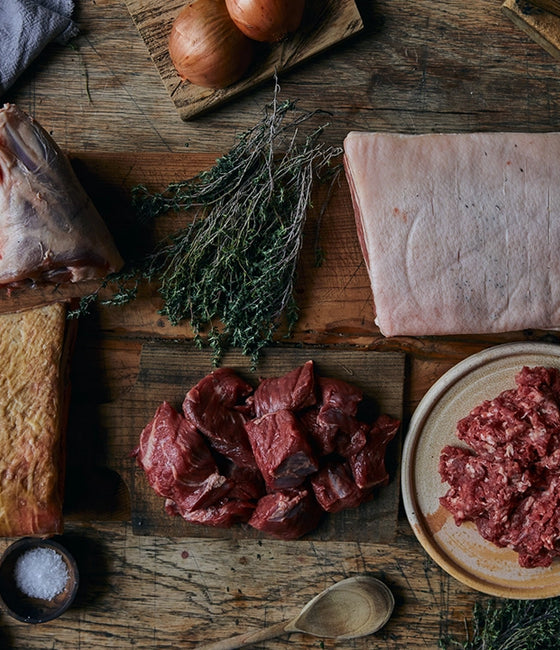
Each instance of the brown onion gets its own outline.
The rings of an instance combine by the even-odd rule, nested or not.
[[[254,50],[252,41],[236,27],[227,10],[224,0],[195,0],[183,8],[173,23],[169,39],[169,51],[172,62],[180,77],[194,84],[210,88],[224,88],[239,80],[247,70],[253,58]]]
[[[225,0],[230,15],[237,27],[245,34],[255,40],[265,42],[275,42],[281,40],[290,33],[296,31],[301,23],[303,15],[305,0]]]

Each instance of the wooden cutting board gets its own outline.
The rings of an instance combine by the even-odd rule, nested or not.
[[[256,60],[245,78],[225,89],[214,90],[200,87],[187,82],[183,83],[174,68],[168,53],[168,41],[172,23],[187,0],[125,0],[126,5],[170,96],[182,119],[187,120],[218,106],[245,92],[256,85],[273,77],[275,71],[279,74],[297,65],[362,30],[363,26],[360,14],[353,0],[307,0],[304,17],[300,29],[286,40],[273,45],[259,44]]]
[[[301,315],[295,330],[306,338],[310,332],[312,342],[339,343],[340,337],[350,332],[362,337],[369,344],[372,336],[378,336],[378,329],[375,324],[371,288],[358,240],[349,189],[342,173],[333,186],[317,184],[306,224],[296,297]],[[111,230],[124,257],[128,259],[138,254],[133,234],[139,229],[131,214],[129,189],[141,183],[153,191],[161,191],[170,183],[184,180],[212,167],[218,154],[176,153],[98,153],[71,154],[71,160],[79,178]],[[137,301],[122,307],[98,307],[99,326],[104,330],[126,335],[167,337],[172,338],[193,335],[187,325],[174,326],[158,313],[161,302],[155,286],[143,288]],[[70,285],[37,286],[24,289],[0,292],[0,312],[11,312],[57,300],[66,300],[98,290],[98,281]],[[150,237],[158,241],[185,226],[193,216],[170,213],[158,219]],[[322,263],[317,266],[316,259],[318,249],[322,256]]]
[[[560,16],[540,8],[528,0],[505,0],[501,7],[503,13],[518,27],[543,48],[556,58],[560,58]]]
[[[166,400],[180,410],[186,391],[212,370],[209,351],[196,349],[191,342],[147,342],[142,349],[139,375],[133,388],[118,400],[104,407],[103,420],[114,470],[118,472],[129,488],[133,529],[135,534],[222,538],[261,538],[263,534],[247,526],[238,525],[229,530],[189,524],[179,517],[169,517],[164,510],[164,500],[149,487],[145,476],[130,454],[137,445],[140,433],[162,401]],[[405,355],[398,352],[380,352],[281,346],[267,350],[256,371],[251,371],[248,359],[234,351],[225,356],[223,366],[233,367],[244,379],[256,386],[259,377],[279,376],[312,358],[320,374],[343,379],[359,387],[380,412],[402,419],[404,368]],[[326,516],[320,527],[308,535],[307,539],[389,543],[395,538],[399,499],[399,465],[401,442],[399,434],[390,444],[387,455],[387,465],[391,478],[390,483],[377,491],[373,500],[357,508]]]

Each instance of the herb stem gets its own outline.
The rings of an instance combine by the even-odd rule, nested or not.
[[[326,124],[314,129],[307,135],[301,132],[303,125],[320,112],[302,113],[290,121],[285,118],[296,109],[293,101],[278,102],[279,87],[276,82],[273,102],[266,108],[262,120],[240,136],[230,151],[216,161],[215,166],[190,179],[170,184],[162,193],[150,193],[143,185],[133,188],[132,200],[139,222],[146,223],[167,212],[195,212],[188,226],[172,234],[139,260],[128,263],[122,271],[107,278],[103,286],[117,285],[113,295],[105,304],[123,304],[135,298],[139,283],[146,280],[156,282],[163,301],[161,311],[173,325],[186,320],[191,324],[197,343],[202,341],[201,333],[205,331],[217,366],[227,345],[238,347],[256,363],[263,347],[270,343],[275,332],[284,320],[290,333],[297,319],[298,311],[293,292],[298,262],[302,248],[304,227],[314,181],[326,177],[333,158],[341,154],[341,148],[323,146],[319,141]],[[75,315],[87,310],[97,295],[85,296]]]

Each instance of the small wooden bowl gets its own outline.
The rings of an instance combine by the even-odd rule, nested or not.
[[[15,542],[7,548],[0,560],[0,599],[6,610],[12,617],[20,621],[33,624],[47,622],[63,614],[71,605],[76,595],[79,582],[79,575],[76,561],[67,550],[55,540],[26,537]],[[36,548],[49,548],[55,550],[61,557],[67,566],[68,574],[68,580],[63,591],[50,600],[27,596],[16,586],[15,571],[16,560],[25,552]]]

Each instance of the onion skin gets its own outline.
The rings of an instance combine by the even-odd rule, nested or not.
[[[227,10],[224,0],[195,0],[182,9],[173,23],[169,38],[169,53],[173,64],[181,79],[203,87],[218,89],[227,87],[240,79],[246,72],[253,59],[254,53],[254,43],[236,27]]]
[[[228,11],[234,22],[241,31],[253,40],[264,42],[276,42],[281,40],[291,33],[297,30],[302,21],[305,4],[305,0],[225,0]]]

